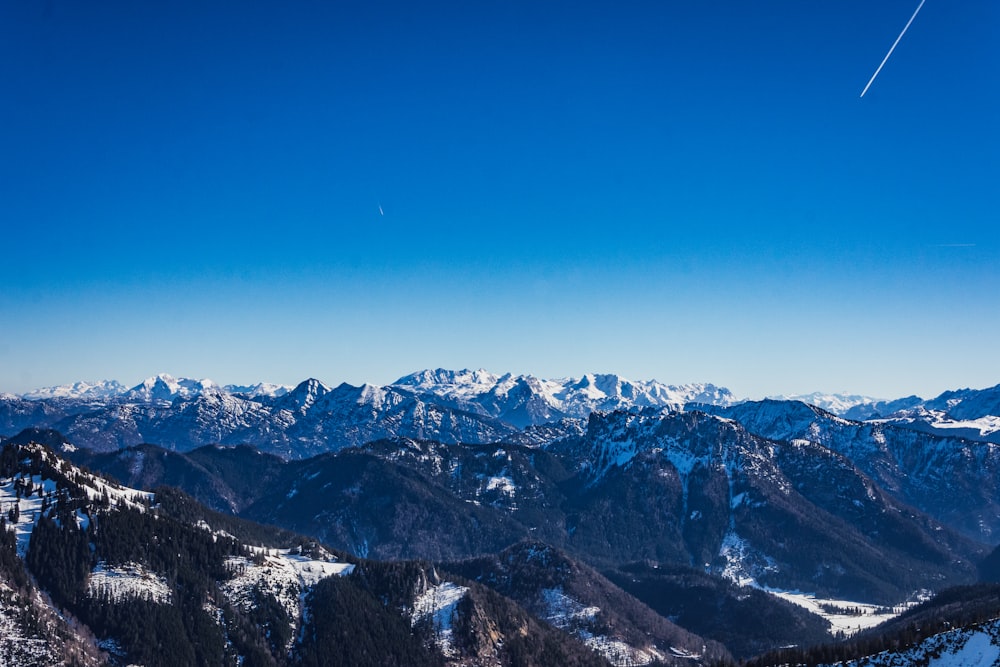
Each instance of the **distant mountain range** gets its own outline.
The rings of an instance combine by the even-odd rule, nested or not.
[[[55,428],[68,437],[75,445],[105,451],[151,442],[171,449],[186,450],[207,444],[249,444],[287,458],[300,458],[388,437],[424,438],[449,443],[485,443],[503,441],[538,445],[582,431],[584,421],[594,412],[651,408],[673,411],[734,406],[742,402],[727,389],[710,384],[668,385],[654,381],[631,381],[613,374],[588,374],[576,379],[547,380],[528,375],[495,375],[483,370],[450,371],[441,369],[412,373],[388,385],[330,386],[311,378],[294,387],[263,383],[247,386],[220,386],[208,379],[197,380],[158,375],[128,389],[116,382],[82,383],[39,390],[20,396],[0,394],[0,433],[13,434],[27,427]],[[864,397],[814,394],[800,397],[805,402],[851,420],[894,424],[918,431],[1000,443],[1000,386],[988,389],[952,391],[928,401],[914,397],[882,402]]]
[[[152,401],[171,401],[178,397],[189,398],[206,390],[222,390],[229,393],[240,394],[250,397],[266,396],[275,397],[283,395],[292,388],[288,386],[268,383],[259,383],[252,385],[227,385],[222,388],[211,380],[206,379],[196,380],[184,378],[175,378],[167,373],[148,378],[134,387],[128,387],[115,380],[107,380],[96,382],[86,382],[82,381],[70,384],[42,388],[21,394],[21,398],[38,401],[56,399],[85,400],[121,398],[125,400]]]
[[[368,392],[392,388],[420,395],[437,397],[442,405],[466,408],[480,404],[482,414],[498,417],[521,427],[566,417],[584,417],[595,409],[604,410],[628,407],[670,407],[677,409],[690,402],[729,404],[737,401],[729,390],[709,384],[667,385],[654,381],[633,382],[612,374],[587,374],[578,379],[545,380],[528,375],[495,375],[484,370],[468,370],[454,371],[438,369],[417,372],[403,377],[385,387],[362,385]],[[82,382],[39,389],[22,394],[20,398],[37,401],[57,399],[76,400],[98,400],[117,399],[124,402],[169,403],[179,398],[189,399],[206,392],[226,393],[247,398],[278,398],[299,389],[328,394],[332,388],[312,378],[296,386],[261,383],[250,385],[219,385],[208,379],[176,378],[168,374],[160,374],[130,388],[116,381]],[[518,408],[525,414],[517,415]]]
[[[26,427],[55,428],[78,446],[99,450],[109,450],[150,442],[181,451],[207,444],[248,444],[285,457],[299,458],[396,435],[450,442],[484,443],[505,440],[537,444],[581,430],[581,424],[592,412],[647,407],[680,410],[689,403],[734,404],[737,399],[727,390],[709,384],[667,385],[653,381],[635,383],[615,375],[586,375],[579,379],[545,380],[531,376],[495,375],[482,371],[436,371],[413,373],[387,386],[342,384],[332,388],[312,378],[292,388],[262,383],[248,387],[220,386],[210,380],[178,379],[168,375],[155,376],[128,390],[113,382],[56,387],[22,396],[0,395],[0,432],[15,433]]]

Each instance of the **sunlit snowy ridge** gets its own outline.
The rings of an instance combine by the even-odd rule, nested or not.
[[[3,470],[9,474],[0,479],[0,508],[5,529],[14,535],[17,556],[30,562],[33,556],[32,536],[41,536],[40,522],[47,517],[46,536],[73,526],[91,537],[89,553],[96,553],[80,581],[79,600],[106,607],[136,603],[168,607],[176,605],[188,581],[178,577],[176,569],[150,557],[145,548],[154,553],[179,535],[176,531],[208,532],[213,543],[229,544],[227,548],[243,554],[229,557],[223,565],[224,576],[214,584],[218,592],[206,596],[202,609],[222,627],[230,604],[252,613],[263,596],[270,596],[283,608],[292,636],[285,650],[290,650],[296,629],[303,623],[305,597],[324,577],[349,575],[356,566],[343,562],[314,542],[290,548],[241,545],[231,534],[212,528],[204,519],[188,526],[157,502],[154,494],[114,483],[67,462],[42,444],[9,445],[3,449]],[[57,614],[48,598],[10,588],[0,578],[0,664],[56,664],[50,637],[39,634],[37,621],[25,625],[17,610],[30,605],[41,618]],[[154,532],[148,542],[131,556],[111,561],[101,557],[101,547],[93,540],[116,524],[107,516],[119,512],[139,512]],[[99,645],[114,655],[125,656],[124,650],[115,638],[104,638]],[[165,538],[157,532],[157,525],[167,530]]]
[[[68,494],[68,484],[72,483],[91,501],[100,501],[109,506],[120,506],[144,512],[154,501],[153,493],[125,487],[82,470],[66,461],[58,458],[53,452],[40,445],[26,445],[21,447],[23,465],[30,468],[33,456],[41,466],[51,466],[59,471],[59,475],[19,473],[11,477],[0,478],[0,509],[4,514],[9,530],[16,532],[18,553],[23,557],[27,550],[32,530],[41,515],[55,504],[61,491]],[[78,509],[75,514],[79,526],[86,529],[91,517],[86,511]]]
[[[899,651],[883,652],[857,660],[837,664],[843,667],[911,667],[915,666],[932,667],[992,667],[1000,663],[1000,619],[949,631],[929,637],[916,645]]]
[[[0,426],[11,434],[29,427],[57,429],[79,447],[105,452],[148,442],[184,452],[208,444],[247,444],[285,458],[303,458],[388,437],[409,437],[451,443],[487,444],[501,441],[539,446],[579,432],[592,413],[653,408],[668,411],[715,410],[748,402],[725,388],[707,383],[667,384],[653,380],[630,380],[615,374],[585,374],[577,378],[546,379],[530,375],[494,374],[487,371],[434,369],[410,374],[386,385],[342,383],[333,387],[312,377],[293,387],[265,383],[221,386],[212,380],[181,378],[160,374],[126,390],[118,383],[81,383],[35,391],[21,396],[0,395]],[[807,394],[793,397],[855,421],[881,419],[912,429],[975,439],[1000,440],[998,388],[950,392],[929,401],[915,397],[885,401],[854,395]]]

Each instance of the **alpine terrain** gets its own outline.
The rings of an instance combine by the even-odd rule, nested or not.
[[[560,380],[437,369],[410,374],[389,385],[329,386],[312,378],[292,387],[261,383],[241,387],[160,375],[129,388],[115,381],[78,383],[0,399],[0,664],[480,665],[636,665],[995,664],[1000,600],[995,584],[1000,578],[1000,388],[955,390],[931,399],[819,394],[748,401],[712,384],[669,385],[598,374]]]

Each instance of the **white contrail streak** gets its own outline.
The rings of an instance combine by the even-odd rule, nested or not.
[[[897,38],[865,87],[860,96],[862,99],[876,78],[888,59],[891,55],[903,36],[910,26],[924,4],[925,0],[921,0],[921,1],[913,14]]]

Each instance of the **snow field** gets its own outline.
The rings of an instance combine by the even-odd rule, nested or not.
[[[818,598],[813,595],[799,592],[784,591],[763,587],[763,590],[775,596],[802,607],[823,618],[830,624],[831,632],[841,632],[846,636],[850,636],[883,623],[899,615],[917,602],[905,603],[889,608],[864,603],[842,600]]]
[[[925,594],[917,595],[917,601],[904,603],[888,608],[854,601],[818,598],[813,594],[776,589],[762,585],[757,580],[757,576],[777,569],[776,563],[771,558],[754,550],[747,542],[731,531],[725,536],[720,552],[727,562],[720,574],[740,586],[756,588],[804,608],[828,621],[830,634],[839,632],[849,636],[878,625],[897,616],[926,598]]]

